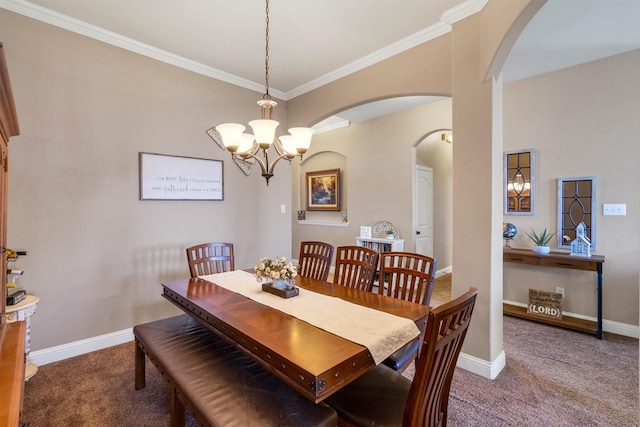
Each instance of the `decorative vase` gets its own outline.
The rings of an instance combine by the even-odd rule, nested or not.
[[[533,252],[540,254],[549,254],[550,252],[550,247],[548,246],[533,246]]]
[[[294,289],[295,287],[295,279],[287,278],[281,278],[277,279],[272,279],[271,278],[272,282],[271,286],[277,289],[283,290],[287,290]]]

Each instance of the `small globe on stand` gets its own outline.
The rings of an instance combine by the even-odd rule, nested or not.
[[[503,238],[505,242],[504,247],[504,249],[511,249],[511,241],[515,236],[517,233],[517,229],[515,225],[510,223],[503,223]]]

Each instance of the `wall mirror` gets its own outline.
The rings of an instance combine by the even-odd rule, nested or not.
[[[596,177],[573,177],[571,178],[558,178],[558,248],[571,249],[571,242],[576,239],[576,227],[582,222],[586,225],[586,236],[591,240],[591,250],[595,250],[596,246]]]
[[[504,215],[533,215],[535,212],[535,157],[533,148],[524,150],[510,151],[504,153]]]

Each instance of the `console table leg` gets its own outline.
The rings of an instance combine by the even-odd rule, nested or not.
[[[602,339],[602,272],[603,268],[602,267],[602,263],[597,263],[597,326],[596,335],[597,339]]]

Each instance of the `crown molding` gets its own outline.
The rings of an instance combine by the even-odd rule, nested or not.
[[[440,22],[420,31],[345,66],[335,70],[287,92],[284,99],[291,99],[313,90],[370,66],[417,46],[451,31],[451,25],[454,23],[478,12],[487,4],[489,0],[469,0],[443,13],[440,19]]]
[[[245,79],[189,59],[180,56],[104,29],[99,27],[23,0],[0,0],[0,7],[5,9],[57,27],[125,49],[138,54],[206,76],[260,93],[264,93],[264,85]],[[283,98],[286,93],[276,90],[270,90],[271,94],[278,98]]]
[[[260,93],[264,91],[264,85],[234,75],[146,44],[51,10],[24,0],[0,0],[0,7],[7,10],[89,37],[187,70]],[[488,0],[469,0],[445,12],[440,18],[440,22],[327,74],[295,88],[287,93],[273,88],[270,91],[274,97],[285,100],[289,100],[389,58],[451,31],[451,24],[480,11],[487,4]]]
[[[480,12],[488,2],[490,0],[469,0],[453,8],[448,10],[443,13],[440,19],[443,23],[450,25],[467,17],[476,13]]]
[[[451,26],[443,23],[438,23],[394,43],[353,62],[324,75],[307,83],[297,87],[286,93],[286,99],[291,99],[351,74],[389,58],[412,48],[446,33],[451,30]]]

